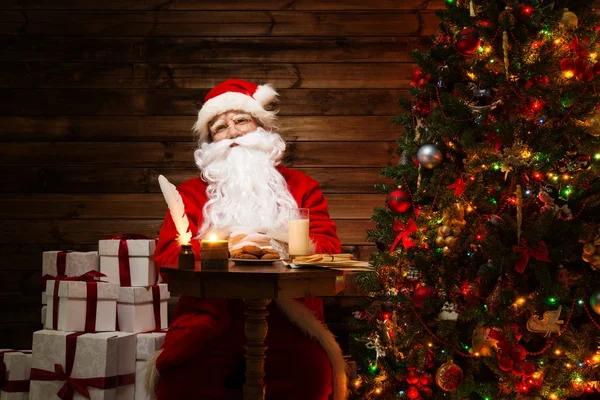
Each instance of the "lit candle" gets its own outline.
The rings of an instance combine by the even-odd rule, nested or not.
[[[218,240],[214,234],[211,234],[208,240],[201,240],[201,268],[204,270],[225,270],[228,266],[228,240]]]

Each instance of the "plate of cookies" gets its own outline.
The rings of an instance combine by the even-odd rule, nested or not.
[[[275,250],[269,247],[263,248],[258,246],[248,245],[230,252],[230,260],[237,264],[252,263],[259,263],[266,264],[281,260],[280,254]]]

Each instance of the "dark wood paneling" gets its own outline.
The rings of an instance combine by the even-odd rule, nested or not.
[[[111,63],[4,63],[0,64],[0,88],[34,89],[63,88],[86,89],[92,88],[103,89],[153,89],[162,88],[185,89],[210,89],[223,80],[223,76],[237,76],[243,80],[271,82],[276,88],[329,89],[395,89],[406,88],[410,82],[410,74],[414,67],[407,63],[382,63],[308,64],[212,64],[179,64]]]
[[[73,116],[69,117],[0,117],[0,125],[3,131],[0,137],[0,142],[69,141],[86,142],[84,141],[118,142],[141,141],[178,141],[191,142],[193,137],[191,130],[194,121],[193,117],[154,116],[142,117],[123,116],[113,117],[83,116]],[[370,141],[374,142],[395,140],[401,132],[400,127],[390,123],[390,118],[383,116],[348,116],[344,117],[334,116],[330,117],[324,116],[281,116],[279,132],[284,139],[296,142],[301,141]]]
[[[346,37],[326,38],[319,37],[294,39],[273,37],[257,38],[237,37],[233,38],[215,37],[192,38],[186,37],[135,37],[131,38],[115,37],[98,38],[92,37],[36,37],[35,42],[24,36],[3,37],[3,44],[0,48],[0,59],[6,62],[53,62],[60,60],[67,62],[146,62],[163,63],[167,60],[173,63],[203,63],[209,61],[215,63],[299,63],[321,62],[325,63],[394,62],[412,62],[408,52],[415,48],[426,49],[431,41],[426,37],[382,37],[350,38]]]
[[[190,118],[190,127],[195,121],[194,117],[201,106],[207,90],[186,90],[180,89],[158,90],[94,90],[90,89],[68,90],[12,90],[2,89],[0,93],[4,105],[0,110],[0,115],[57,115],[61,116],[66,115],[178,115]],[[371,115],[392,116],[398,112],[397,99],[408,95],[408,90],[386,90],[382,89],[348,90],[288,89],[279,91],[281,100],[280,115],[315,116],[342,116]]]
[[[410,10],[439,9],[444,8],[444,0],[421,0],[417,1],[381,0],[360,1],[352,0],[234,0],[223,1],[211,0],[206,1],[188,0],[167,1],[161,0],[58,0],[49,1],[44,0],[4,0],[0,6],[3,9],[35,9],[60,10],[67,9],[106,10],[300,10]]]
[[[128,219],[163,218],[167,209],[163,195],[158,193],[146,193],[144,194],[63,194],[5,195],[0,198],[0,219],[8,220],[35,219],[41,220],[56,219]],[[384,195],[374,194],[329,194],[327,198],[330,215],[334,219],[367,219],[372,215],[374,207],[384,205]]]
[[[134,166],[186,167],[193,163],[193,152],[196,147],[196,143],[148,142],[126,143],[84,143],[68,142],[50,143],[39,142],[35,143],[6,143],[2,144],[3,156],[0,160],[0,166],[111,166]],[[297,142],[291,151],[294,160],[289,165],[296,167],[383,167],[397,163],[396,142]]]
[[[110,235],[120,234],[126,232],[133,232],[152,237],[157,237],[163,219],[124,220],[120,219],[112,220],[107,219],[95,220],[78,220],[15,220],[7,221],[0,226],[0,242],[7,244],[27,244],[82,245],[86,244],[90,245],[97,244],[97,241]],[[348,245],[369,244],[365,241],[366,229],[374,229],[374,224],[368,220],[336,220],[338,235],[343,243]]]
[[[4,173],[0,175],[0,193],[156,193],[161,192],[156,182],[159,174],[165,174],[172,183],[177,185],[187,180],[198,176],[198,171],[195,167],[163,169],[126,167],[119,168],[107,167],[100,168],[86,167],[4,167]],[[393,183],[393,181],[380,176],[380,168],[298,168],[319,182],[324,193],[374,193],[374,183]]]
[[[439,20],[432,11],[407,12],[389,11],[385,12],[373,11],[340,12],[334,11],[313,12],[303,11],[162,11],[158,12],[146,11],[75,11],[71,10],[51,11],[25,10],[27,11],[0,11],[0,34],[7,35],[101,36],[232,36],[280,36],[293,37],[316,36],[326,37],[353,36],[423,36],[434,34],[439,24]]]

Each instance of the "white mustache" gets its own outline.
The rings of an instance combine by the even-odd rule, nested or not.
[[[201,169],[208,165],[217,159],[226,157],[234,148],[239,147],[245,149],[268,153],[271,159],[279,157],[285,150],[286,146],[280,136],[266,131],[262,128],[258,128],[257,130],[236,138],[230,139],[224,139],[218,142],[208,143],[203,143],[201,147],[196,150],[196,158],[198,167]]]

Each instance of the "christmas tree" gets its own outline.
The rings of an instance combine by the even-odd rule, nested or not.
[[[359,284],[370,294],[362,309],[354,314],[358,334],[351,340],[359,375],[352,383],[355,398],[368,399],[563,399],[596,394],[600,379],[600,159],[600,96],[596,93],[600,63],[596,62],[600,48],[600,18],[591,11],[592,1],[490,0],[446,0],[446,9],[438,11],[441,25],[429,51],[411,53],[418,67],[413,72],[409,98],[398,101],[406,111],[393,119],[405,129],[398,142],[399,164],[381,171],[397,184],[377,186],[387,196],[385,206],[374,209],[375,228],[367,234],[380,250],[373,254],[374,271],[358,276]]]

